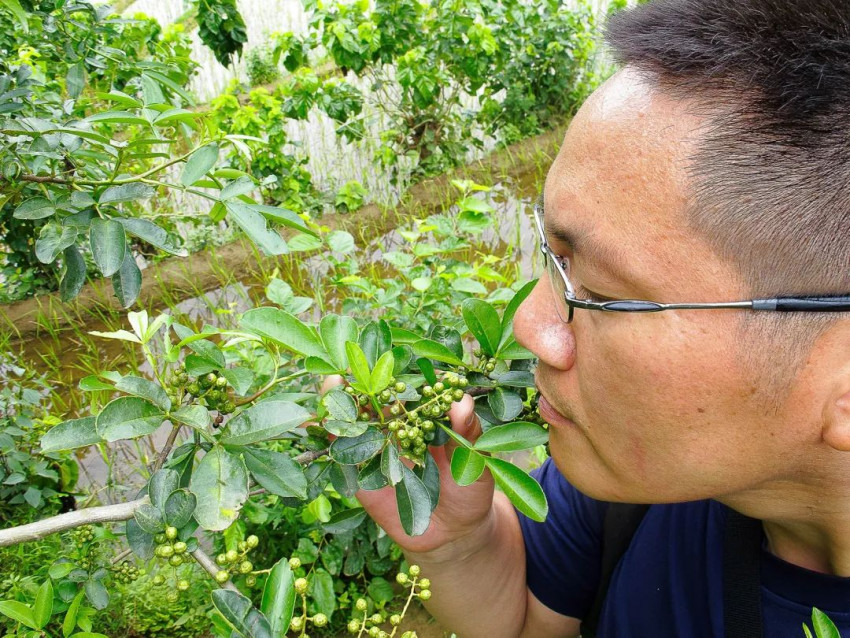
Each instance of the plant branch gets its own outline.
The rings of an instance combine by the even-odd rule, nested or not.
[[[215,580],[216,575],[220,569],[210,556],[205,553],[200,547],[190,553],[193,557],[204,570],[208,572],[211,577]],[[224,584],[220,584],[222,588],[228,589],[236,591],[236,588],[230,580],[227,580]]]
[[[168,456],[172,448],[181,427],[179,423],[174,424],[170,433],[152,468],[151,473],[155,473],[161,468]]]
[[[90,524],[125,521],[133,517],[136,510],[144,503],[148,502],[147,497],[119,504],[94,507],[62,514],[21,526],[0,530],[0,547],[41,539],[51,534]]]

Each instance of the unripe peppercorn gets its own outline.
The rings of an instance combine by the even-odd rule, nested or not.
[[[207,385],[211,385],[215,384],[217,380],[217,376],[213,373],[208,373],[204,378],[207,384]]]
[[[295,557],[291,557],[289,561],[289,565],[292,570],[297,569],[301,566],[301,562],[299,558]]]
[[[434,388],[429,385],[427,385],[423,387],[422,393],[424,397],[430,397],[434,395]]]
[[[418,584],[421,588],[422,589],[429,589],[431,584],[429,579],[425,578],[421,578]]]
[[[238,542],[238,548],[240,552],[244,552],[247,550],[248,546],[247,547],[247,542],[243,540]]]
[[[165,583],[165,579],[162,575],[158,574],[154,576],[153,580],[153,584],[159,586],[159,585],[163,585]]]
[[[374,626],[369,629],[368,634],[371,638],[378,638],[380,631],[379,627]]]
[[[375,613],[377,614],[373,614],[370,618],[371,623],[377,625],[377,624],[381,624],[383,621],[383,617],[379,614]]]
[[[226,556],[223,552],[216,557],[216,562],[219,566],[223,566],[227,564],[228,561]]]
[[[187,549],[187,544],[182,541],[178,541],[173,544],[174,553],[179,554],[183,554]]]
[[[452,391],[452,397],[455,402],[460,401],[463,399],[464,394],[463,390],[462,390],[458,388]]]
[[[355,608],[359,611],[364,611],[367,609],[368,605],[367,601],[363,598],[358,598],[355,604]]]
[[[423,590],[419,592],[418,597],[422,600],[429,600],[431,596],[431,591],[428,589],[423,589]]]
[[[227,562],[232,563],[239,559],[238,558],[239,556],[237,551],[235,550],[229,550],[226,552],[226,556]]]
[[[328,619],[326,615],[322,613],[317,613],[312,620],[313,624],[317,627],[322,627],[326,625],[328,621]]]
[[[396,382],[394,386],[395,391],[398,393],[404,392],[407,388],[407,387],[406,383],[402,382]]]
[[[222,376],[223,377],[218,377],[216,380],[216,385],[220,388],[224,388],[227,384],[227,380],[226,378]]]
[[[291,619],[290,626],[291,631],[300,631],[303,625],[303,617],[297,616]]]
[[[420,568],[419,566],[414,564],[415,565],[410,565],[408,572],[410,576],[415,577],[419,576],[420,572]]]
[[[188,580],[184,579],[182,579],[177,582],[177,589],[181,591],[185,591],[189,589],[190,584],[189,584]]]
[[[247,587],[251,587],[255,586],[257,581],[257,577],[252,574],[253,575],[249,575],[246,579],[246,585]]]
[[[348,624],[347,628],[350,633],[358,633],[360,630],[360,625],[359,621],[355,620],[351,620]]]
[[[300,594],[305,594],[308,587],[308,583],[307,579],[302,577],[295,580],[294,585],[296,592]]]
[[[166,598],[168,602],[174,603],[175,602],[179,599],[179,595],[177,591],[171,590],[166,594]]]
[[[249,574],[253,569],[253,564],[249,561],[246,560],[241,563],[239,567],[239,571],[243,574]]]
[[[160,556],[164,558],[170,558],[174,553],[174,548],[170,545],[163,545],[159,547]]]
[[[182,556],[175,554],[176,555],[172,555],[169,559],[169,564],[176,567],[176,566],[180,566],[184,562]]]
[[[178,532],[177,528],[173,526],[168,526],[165,531],[165,535],[168,540],[172,540],[176,538]]]
[[[396,581],[401,585],[406,585],[408,582],[408,578],[407,574],[403,573],[398,573],[396,577]]]
[[[391,415],[396,416],[400,414],[401,410],[400,406],[396,405],[392,405],[389,410]]]
[[[221,570],[216,573],[215,579],[218,583],[222,584],[228,581],[229,577],[228,571]]]
[[[160,533],[155,535],[155,541],[157,544],[161,544],[165,543],[167,539],[164,533]]]
[[[259,540],[257,536],[255,535],[250,535],[246,540],[246,541],[248,548],[255,548],[259,544]]]
[[[392,626],[398,626],[401,622],[401,616],[397,614],[394,614],[390,616],[389,621]]]

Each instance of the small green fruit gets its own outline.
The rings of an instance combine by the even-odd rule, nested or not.
[[[359,611],[366,611],[368,605],[367,601],[363,598],[358,598],[355,604],[355,608]]]
[[[226,570],[221,570],[216,573],[215,579],[218,583],[223,584],[229,580],[229,574]]]
[[[166,539],[173,540],[177,538],[178,531],[176,527],[172,526],[166,527],[165,533]]]
[[[238,551],[234,550],[228,550],[226,553],[226,558],[228,563],[233,563],[237,561],[239,557]]]
[[[302,578],[297,578],[294,582],[294,587],[297,593],[301,594],[305,594],[307,590],[308,586],[308,582],[306,578],[300,577]]]
[[[182,579],[177,582],[177,589],[180,591],[185,591],[189,589],[190,585],[189,581],[185,579]]]
[[[299,558],[295,557],[291,557],[293,558],[290,558],[289,563],[290,568],[294,570],[299,568],[301,566],[301,562]]]
[[[430,589],[430,584],[431,586],[430,580],[426,578],[422,578],[418,583],[422,590],[423,589]]]
[[[408,582],[408,575],[402,572],[397,574],[396,579],[397,583],[401,585],[406,585]]]
[[[253,569],[253,564],[249,561],[245,560],[239,565],[239,570],[242,574],[246,574],[250,573]]]
[[[360,630],[360,622],[356,620],[350,620],[347,626],[349,633],[358,633]]]
[[[423,589],[423,590],[419,592],[418,597],[422,600],[428,601],[431,597],[431,591],[428,589]]]
[[[414,577],[418,577],[420,573],[420,568],[419,566],[414,564],[410,566],[408,572],[410,576]]]
[[[313,618],[312,623],[317,627],[322,627],[326,625],[328,621],[328,619],[326,615],[322,613],[317,613]]]
[[[255,535],[251,535],[246,539],[247,547],[252,549],[256,547],[259,543],[259,538]]]

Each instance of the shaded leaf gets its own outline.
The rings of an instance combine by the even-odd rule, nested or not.
[[[224,431],[220,436],[220,441],[227,445],[244,445],[278,437],[282,434],[290,431],[304,423],[310,416],[310,412],[303,407],[293,402],[270,399],[256,404],[244,410],[229,420]]]
[[[243,450],[245,463],[252,476],[260,485],[271,493],[279,496],[306,499],[307,481],[302,468],[299,464],[286,454],[258,448],[247,447]]]
[[[63,422],[50,429],[41,439],[41,448],[44,453],[78,448],[94,444],[102,440],[96,429],[96,417],[84,417]]]
[[[233,628],[242,636],[246,638],[271,638],[272,634],[268,619],[258,610],[253,607],[250,600],[239,592],[228,589],[218,589],[212,592],[213,603],[216,608]]]
[[[111,277],[120,269],[124,261],[126,250],[126,239],[123,225],[116,221],[97,218],[91,221],[90,240],[93,258],[104,277]]]
[[[429,493],[424,484],[409,468],[403,466],[403,479],[395,488],[396,498],[400,520],[405,533],[411,536],[417,536],[423,534],[427,529],[430,523],[431,507],[431,499]]]
[[[61,298],[63,302],[68,302],[78,295],[85,282],[87,270],[85,261],[76,245],[70,245],[64,249],[63,253],[65,268],[65,272],[62,278],[59,289]]]
[[[152,433],[157,430],[163,421],[165,415],[153,404],[143,399],[136,397],[120,397],[109,403],[97,417],[96,426],[98,434],[108,442],[124,439],[135,438]]]
[[[130,183],[117,185],[108,187],[100,196],[98,201],[100,205],[111,204],[148,199],[155,194],[155,188],[151,185],[139,182],[132,182]]]
[[[356,529],[366,518],[366,513],[364,509],[360,508],[354,508],[341,511],[331,517],[329,521],[321,525],[327,533],[336,534],[347,532]]]
[[[385,435],[377,429],[369,427],[362,435],[351,438],[338,438],[334,440],[329,449],[329,454],[333,460],[339,463],[353,465],[366,461],[379,453],[383,447],[386,440]]]
[[[240,324],[243,329],[258,335],[267,337],[290,350],[299,354],[316,356],[322,358],[327,358],[327,354],[317,332],[299,320],[293,315],[276,307],[264,307],[250,310],[243,314]]]
[[[289,628],[290,622],[294,612],[296,597],[294,586],[294,577],[287,558],[282,558],[272,567],[265,585],[263,591],[260,609],[269,621],[271,635],[275,638],[284,638]]]
[[[248,495],[248,474],[243,460],[216,445],[201,460],[192,477],[190,486],[198,501],[195,511],[195,518],[203,529],[215,531],[227,528],[238,516],[240,510]]]
[[[171,410],[171,402],[163,388],[158,384],[145,378],[131,375],[123,376],[115,385],[115,388],[127,393],[149,400],[155,405],[165,411]]]

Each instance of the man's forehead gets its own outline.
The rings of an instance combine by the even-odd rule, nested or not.
[[[572,121],[559,154],[547,178],[545,189],[545,205],[549,222],[568,227],[577,234],[592,235],[600,244],[613,243],[631,254],[651,250],[658,265],[667,266],[678,257],[671,242],[689,244],[693,238],[685,220],[685,213],[688,202],[688,168],[695,149],[702,120],[690,112],[688,104],[666,95],[637,72],[627,69],[614,75],[588,99]]]

